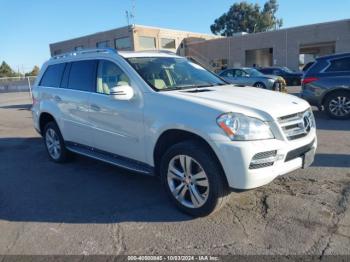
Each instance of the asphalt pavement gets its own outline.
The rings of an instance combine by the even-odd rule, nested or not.
[[[104,163],[78,156],[68,163],[63,165],[50,162],[46,154],[42,140],[33,129],[30,108],[30,99],[28,93],[0,93],[0,254],[50,255],[85,254],[130,254],[192,254],[222,254],[313,254],[321,257],[328,254],[350,254],[350,122],[331,120],[325,115],[315,109],[319,145],[314,163],[309,169],[296,171],[277,179],[268,185],[257,189],[240,193],[233,193],[227,206],[212,216],[194,219],[179,212],[167,198],[158,179],[131,173]]]

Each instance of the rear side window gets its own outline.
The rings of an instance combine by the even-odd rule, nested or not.
[[[71,65],[68,83],[68,89],[72,89],[76,90],[87,91],[93,92],[95,88],[96,78],[96,71],[97,61],[95,60],[87,60],[85,61],[79,61],[71,63]]]
[[[262,72],[264,74],[271,74],[272,72],[272,70],[270,69],[261,69],[260,72]]]
[[[331,61],[331,64],[326,71],[327,72],[339,72],[350,71],[350,57],[345,57],[347,58],[336,59]]]
[[[48,66],[40,82],[40,86],[53,87],[59,87],[61,82],[62,77],[65,67],[66,64],[64,63],[60,63],[62,64],[57,64]]]
[[[227,70],[223,72],[219,75],[221,76],[226,77],[233,77],[233,70]]]

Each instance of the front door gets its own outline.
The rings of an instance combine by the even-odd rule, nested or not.
[[[144,161],[143,126],[143,105],[139,93],[132,100],[122,101],[113,99],[109,94],[111,88],[120,85],[131,85],[129,78],[116,63],[108,60],[99,60],[97,72],[97,77],[96,92],[91,94],[90,105],[90,122],[92,123],[94,144],[97,149],[135,160]]]

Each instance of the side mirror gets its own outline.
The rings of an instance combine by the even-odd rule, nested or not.
[[[132,87],[128,85],[119,85],[121,86],[117,86],[110,89],[110,95],[113,99],[120,100],[128,100],[132,99],[134,95],[134,91]]]
[[[245,77],[248,78],[251,76],[248,74],[246,74]]]

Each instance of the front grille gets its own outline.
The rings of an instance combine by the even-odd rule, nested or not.
[[[284,134],[288,140],[294,140],[307,136],[311,130],[315,125],[314,119],[311,111],[310,110],[306,110],[306,111],[284,116],[278,118],[278,122]]]
[[[295,159],[302,156],[307,152],[310,151],[315,141],[314,139],[310,144],[304,146],[293,150],[287,153],[285,160],[285,162],[287,162]]]

